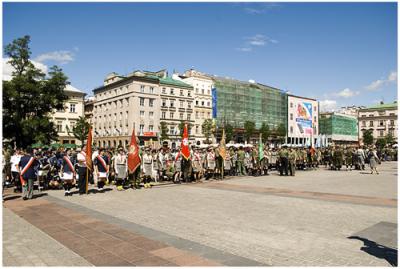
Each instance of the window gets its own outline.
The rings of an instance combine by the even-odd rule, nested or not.
[[[149,99],[149,107],[153,107],[154,101],[154,99]]]
[[[180,107],[183,108],[183,101],[180,101]]]
[[[379,126],[383,126],[384,124],[383,120],[380,120],[379,122]]]
[[[173,95],[174,95],[174,89],[172,87],[170,90],[170,94]]]
[[[153,118],[154,114],[154,112],[152,111],[149,112],[149,117],[152,118]]]
[[[210,95],[210,90],[207,91],[208,95]]]
[[[369,117],[373,117],[375,115],[373,114],[369,114]]]
[[[153,130],[153,125],[149,125],[149,131],[152,132]]]
[[[180,96],[181,96],[185,95],[183,94],[183,90],[180,90]]]
[[[146,86],[142,85],[140,87],[140,92],[143,93],[144,93],[145,89],[145,87]]]
[[[369,124],[370,127],[373,127],[374,126],[373,121],[370,121]]]
[[[314,106],[314,112],[316,112],[316,106]]]
[[[204,119],[204,112],[202,112],[201,115],[201,119]]]
[[[166,105],[166,99],[162,99],[162,107],[165,107]]]
[[[395,113],[391,113],[388,115],[392,116],[395,116]]]
[[[75,113],[76,112],[75,109],[75,104],[70,104],[70,113]]]
[[[199,126],[197,124],[195,128],[196,128],[195,131],[196,129],[196,134],[200,133],[199,132]]]
[[[129,98],[126,98],[126,105],[128,108],[129,104]]]
[[[183,113],[180,113],[180,120],[183,120]]]
[[[201,105],[204,106],[205,104],[204,100],[203,102],[202,100]]]
[[[187,114],[187,120],[189,120],[190,122],[191,118],[191,114]]]
[[[314,122],[318,121],[317,120],[316,116],[314,116]]]
[[[62,132],[62,121],[57,121],[57,132]]]
[[[210,106],[210,102],[208,100],[207,105],[209,108]]]
[[[291,101],[290,106],[290,108],[293,108],[293,103]]]
[[[394,120],[390,120],[390,126],[394,126]]]
[[[384,137],[383,130],[380,130],[380,134],[381,138],[383,135]]]
[[[203,90],[202,88],[202,94],[206,93],[205,92],[204,88]]]
[[[140,106],[144,106],[144,98],[140,98]]]
[[[166,87],[162,88],[162,94],[166,94],[166,88],[164,88]]]
[[[196,90],[196,94],[198,94],[198,88],[194,89]]]
[[[144,117],[145,113],[144,111],[140,111],[140,117]]]
[[[293,115],[294,114],[290,113],[290,120],[293,120]]]
[[[195,104],[198,105],[199,103],[197,99]]]
[[[189,109],[191,109],[191,102],[188,102],[187,107]]]
[[[192,92],[188,91],[188,97],[191,97],[191,93]]]
[[[366,127],[366,121],[362,121],[362,127]]]
[[[140,134],[143,134],[144,130],[144,125],[142,124],[140,124],[139,128]]]
[[[150,93],[153,94],[154,92],[154,87],[150,87]]]
[[[293,133],[293,126],[290,126],[290,133]]]
[[[197,110],[195,113],[195,118],[198,119],[199,119],[199,112]]]
[[[171,135],[173,135],[175,131],[175,127],[173,126],[172,125],[169,129]]]
[[[167,118],[166,117],[166,112],[162,112],[161,117],[163,119]]]
[[[174,113],[172,112],[170,112],[170,119],[173,119],[174,117]]]
[[[170,100],[170,107],[174,107],[174,100]]]
[[[209,111],[207,114],[207,118],[211,119],[209,118],[211,118],[211,113]]]

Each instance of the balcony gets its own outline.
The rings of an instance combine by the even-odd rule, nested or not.
[[[169,107],[169,111],[176,111],[176,107]]]

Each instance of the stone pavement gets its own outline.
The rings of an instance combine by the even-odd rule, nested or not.
[[[62,191],[48,191],[49,196],[26,202],[12,200],[5,202],[5,206],[18,214],[25,215],[29,222],[45,231],[48,219],[56,213],[56,227],[62,227],[70,232],[69,237],[77,234],[89,241],[90,249],[103,246],[103,240],[122,240],[124,244],[129,244],[140,250],[142,244],[159,247],[159,250],[143,250],[157,258],[158,263],[154,261],[153,265],[194,265],[198,263],[210,265],[268,265],[281,266],[285,265],[310,266],[390,266],[388,260],[383,256],[373,255],[365,250],[363,241],[348,238],[382,222],[397,226],[397,163],[385,163],[378,167],[384,176],[373,176],[354,171],[299,171],[296,177],[280,177],[276,175],[261,177],[245,177],[204,183],[163,186],[151,189],[131,190],[122,192],[112,191],[102,194],[91,194],[87,196],[64,197]],[[104,264],[135,263],[135,260],[128,260],[134,253],[116,253],[109,249],[104,249],[112,259],[99,262],[78,249],[74,249],[74,242],[55,236],[57,240],[92,263]],[[104,233],[105,239],[97,239],[79,232],[91,230]],[[169,254],[165,255],[164,251],[177,252],[193,258],[172,259]],[[49,204],[34,205],[27,210],[25,205],[35,201],[43,201]],[[122,230],[130,235],[124,239],[117,236]],[[106,233],[108,225],[113,226],[114,234]],[[138,237],[147,242],[131,240]]]

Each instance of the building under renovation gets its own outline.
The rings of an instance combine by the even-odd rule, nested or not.
[[[358,144],[358,122],[357,117],[353,116],[331,112],[329,113],[321,113],[319,120],[319,126],[320,134],[326,135],[328,140],[328,144]]]

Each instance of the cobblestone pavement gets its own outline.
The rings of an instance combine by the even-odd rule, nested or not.
[[[3,265],[6,266],[91,266],[93,265],[37,228],[18,216],[7,208],[3,208]]]
[[[192,255],[202,256],[201,249],[207,249],[208,257],[217,256],[227,253],[238,257],[235,261],[242,265],[252,261],[267,265],[282,266],[286,265],[309,266],[389,266],[387,260],[369,254],[361,249],[364,245],[362,241],[349,239],[349,237],[381,222],[397,224],[397,192],[396,163],[386,163],[378,167],[383,175],[373,176],[355,171],[300,171],[296,177],[280,177],[276,175],[261,177],[246,177],[229,179],[219,182],[163,186],[151,189],[129,190],[122,192],[112,191],[102,194],[91,194],[87,196],[64,197],[62,191],[49,191],[49,198],[39,198],[93,217],[101,217],[105,221],[109,215],[110,222],[114,220],[114,225],[123,225],[132,232],[145,236],[151,236],[152,231],[157,234],[157,241],[167,244],[181,240],[187,240],[174,246],[192,251]],[[358,200],[360,196],[393,201],[391,205],[356,203],[342,199],[340,195],[328,200],[321,195],[310,199],[306,197],[296,197],[276,194],[272,195],[258,192],[256,187],[282,189],[294,192],[332,193],[353,196]],[[207,186],[220,184],[236,185],[230,189],[216,188]],[[190,247],[195,243],[200,245],[195,248]],[[241,190],[241,186],[247,190]]]

